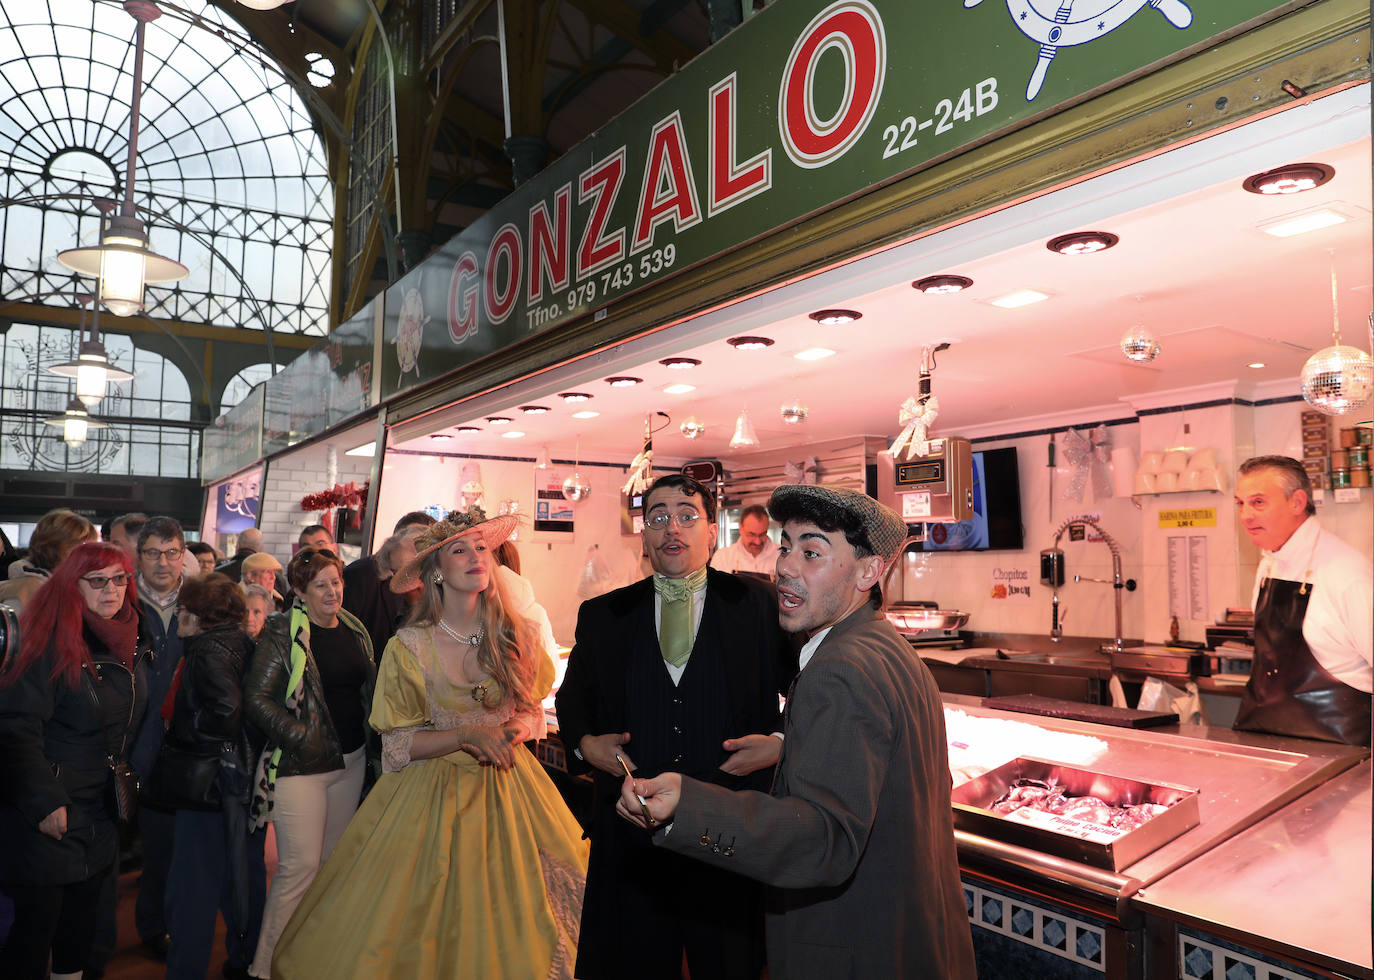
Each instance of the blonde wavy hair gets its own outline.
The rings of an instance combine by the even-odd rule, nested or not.
[[[495,708],[511,700],[517,712],[541,709],[532,694],[540,643],[537,627],[528,620],[509,611],[496,571],[497,563],[494,550],[489,550],[490,572],[488,586],[479,596],[484,637],[478,648],[478,664],[499,686],[501,697],[496,703],[482,702],[489,708]],[[443,611],[443,585],[434,583],[435,572],[439,570],[441,547],[423,557],[420,564],[421,594],[407,615],[406,626],[435,627]],[[441,541],[463,529],[458,527],[436,539]]]

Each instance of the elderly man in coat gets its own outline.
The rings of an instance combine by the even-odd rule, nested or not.
[[[778,607],[783,629],[809,633],[785,717],[785,738],[771,794],[726,790],[669,772],[649,780],[626,777],[616,811],[633,823],[656,830],[654,844],[764,882],[772,891],[766,928],[768,963],[772,980],[845,977],[970,978],[975,976],[972,942],[957,870],[943,712],[936,685],[919,658],[880,613],[880,579],[906,536],[901,517],[864,494],[843,487],[781,486],[772,495],[768,511],[783,527],[777,570]]]

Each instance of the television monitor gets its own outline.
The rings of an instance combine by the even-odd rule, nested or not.
[[[1019,480],[1015,446],[995,449],[973,451],[972,456],[974,515],[970,520],[952,523],[928,523],[924,525],[923,541],[919,547],[925,551],[955,551],[1022,550],[1024,542],[1020,503]]]

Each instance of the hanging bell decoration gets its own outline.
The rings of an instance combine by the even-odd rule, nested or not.
[[[730,449],[753,448],[759,447],[759,441],[746,407],[741,413],[737,419],[734,433],[729,443]]]

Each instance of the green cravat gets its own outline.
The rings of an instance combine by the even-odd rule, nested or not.
[[[704,587],[707,575],[707,568],[703,567],[683,578],[671,579],[657,574],[653,576],[654,587],[661,599],[660,611],[659,643],[663,660],[673,667],[682,667],[690,657],[693,645],[692,594]]]

